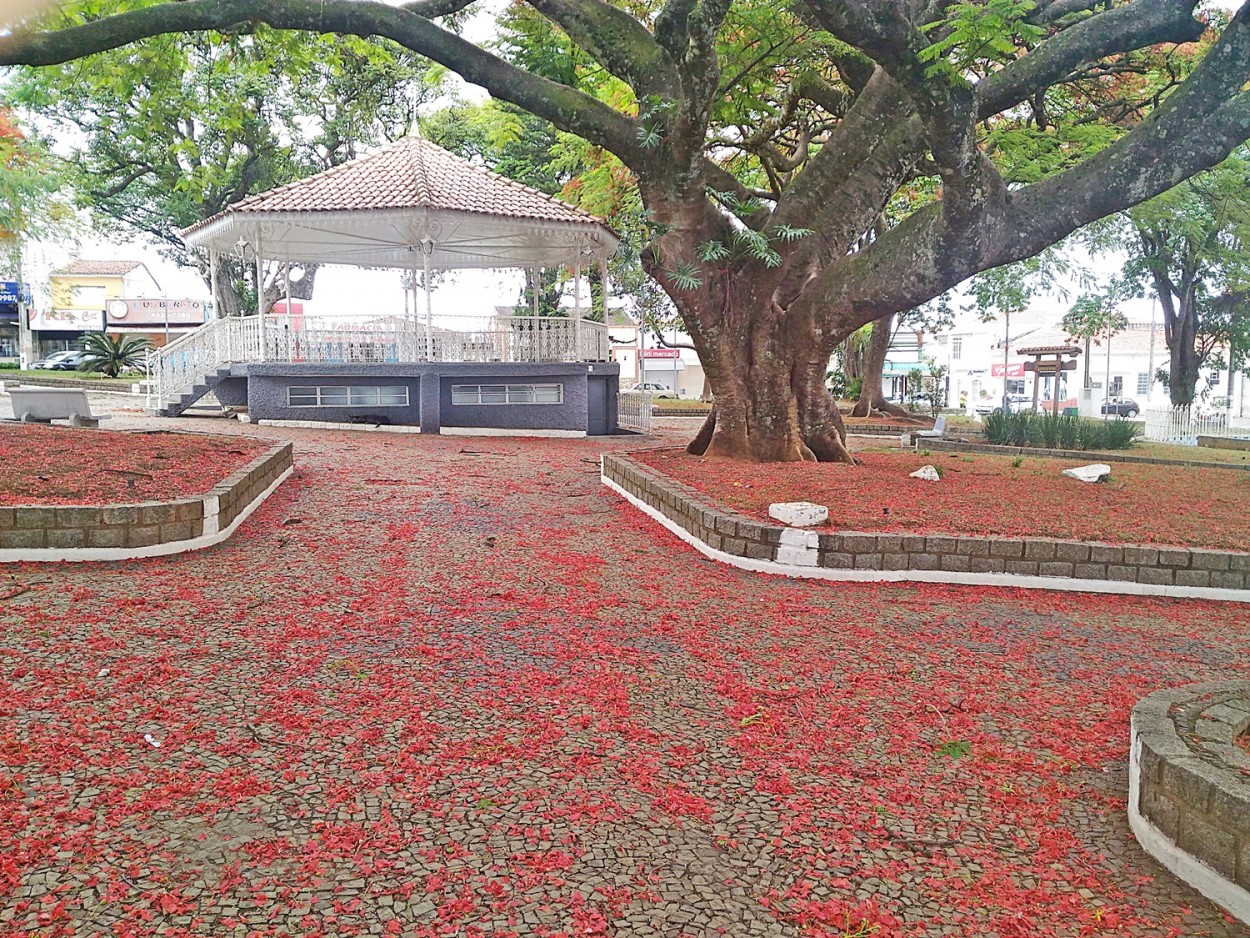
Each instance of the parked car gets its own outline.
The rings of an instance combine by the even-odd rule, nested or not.
[[[78,363],[82,361],[83,353],[79,351],[67,350],[53,353],[33,363],[30,368],[41,370],[76,370]]]
[[[1032,398],[1022,394],[1012,394],[1007,397],[1007,408],[1009,413],[1020,413],[1030,410],[1032,406]],[[984,416],[993,413],[1001,413],[1003,409],[1003,402],[1001,398],[978,402],[975,406],[976,415]]]
[[[660,399],[674,399],[675,395],[672,391],[663,385],[658,383],[637,383],[624,389],[626,392],[645,393],[650,393],[654,397]]]
[[[1113,415],[1122,417],[1135,418],[1140,412],[1140,407],[1134,400],[1121,398],[1111,398],[1104,401],[1101,407],[1101,413],[1105,415]]]

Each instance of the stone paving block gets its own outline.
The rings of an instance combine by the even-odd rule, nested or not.
[[[1189,567],[1190,555],[1188,550],[1176,549],[1158,549],[1158,562],[1160,565],[1173,567]]]
[[[1034,576],[1038,575],[1038,562],[1030,560],[1022,560],[1006,559],[1006,572],[1010,574],[1030,576]]]
[[[1191,558],[1190,568],[1197,570],[1222,571],[1229,570],[1230,554],[1225,551],[1193,549],[1189,551]]]
[[[957,538],[948,536],[932,535],[926,537],[926,552],[937,554],[954,553],[957,549]]]
[[[1088,544],[1072,542],[1057,542],[1056,547],[1055,559],[1073,564],[1086,562],[1091,554]]]
[[[1096,563],[1119,564],[1123,563],[1123,548],[1119,546],[1108,545],[1104,544],[1090,544],[1090,561]]]
[[[965,555],[955,554],[943,554],[941,557],[941,569],[945,571],[956,572],[969,572],[971,568],[971,557]]]
[[[1236,875],[1237,855],[1236,840],[1232,833],[1209,822],[1205,817],[1186,810],[1181,815],[1179,836],[1177,842],[1182,849],[1198,857],[1226,878],[1232,880]]]
[[[986,538],[968,537],[960,537],[956,553],[972,557],[989,557],[989,542]]]
[[[995,556],[1007,558],[1018,558],[1023,557],[1024,549],[1024,541],[1017,539],[1007,539],[995,538],[989,540],[991,556]]]
[[[1158,563],[1158,549],[1136,546],[1125,546],[1123,550],[1124,562],[1129,565],[1152,567]]]
[[[1145,566],[1138,569],[1138,582],[1146,584],[1157,585],[1172,585],[1174,581],[1174,573],[1172,569],[1168,568],[1164,568]]]
[[[972,557],[970,564],[970,571],[980,573],[1003,573],[1006,569],[1006,559],[1001,557]]]
[[[1041,562],[1038,566],[1038,572],[1040,576],[1061,577],[1071,577],[1073,573],[1073,565],[1070,563],[1055,561],[1049,562]]]
[[[940,565],[940,555],[929,553],[912,553],[908,555],[910,569],[914,570],[931,571],[939,569]]]
[[[1136,582],[1138,577],[1139,568],[1135,566],[1131,566],[1111,564],[1107,568],[1107,579],[1114,580],[1132,582]]]
[[[1205,570],[1177,570],[1175,573],[1175,585],[1189,587],[1210,587],[1210,572]]]
[[[877,570],[881,569],[882,555],[875,553],[858,553],[854,555],[855,559],[855,569],[868,570]]]
[[[1024,542],[1024,557],[1028,560],[1052,560],[1055,555],[1055,546],[1054,541],[1029,539]]]
[[[1098,563],[1079,563],[1074,565],[1073,576],[1080,579],[1091,579],[1098,580],[1107,579],[1107,565]]]

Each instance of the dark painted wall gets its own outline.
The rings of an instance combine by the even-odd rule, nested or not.
[[[220,382],[213,389],[214,394],[222,405],[230,407],[240,407],[248,405],[248,387],[246,377],[229,377]]]
[[[608,384],[609,430],[616,428],[616,394],[619,384],[619,366],[607,363],[370,364],[364,363],[336,365],[320,364],[257,363],[248,365],[247,391],[249,411],[254,419],[292,419],[344,421],[355,415],[386,414],[394,424],[420,424],[424,432],[437,432],[440,426],[543,430],[587,430],[587,374],[605,377]],[[410,407],[289,407],[286,402],[286,389],[291,386],[332,385],[401,385],[409,386]],[[561,383],[564,388],[563,404],[451,405],[452,384],[505,384],[510,383]]]
[[[440,421],[443,426],[525,429],[587,430],[586,374],[570,375],[532,375],[501,377],[487,373],[441,378],[440,407]],[[501,384],[524,383],[561,384],[563,388],[563,404],[527,404],[453,405],[452,400],[452,386],[464,384]]]
[[[334,422],[347,422],[353,417],[384,415],[392,425],[416,425],[420,423],[420,379],[412,375],[382,375],[378,366],[357,365],[345,366],[284,366],[291,369],[300,368],[299,374],[272,374],[258,373],[259,366],[254,365],[249,368],[247,391],[248,412],[253,420],[268,419],[306,420]],[[287,404],[287,387],[315,385],[348,386],[407,386],[409,393],[409,406],[292,407]]]

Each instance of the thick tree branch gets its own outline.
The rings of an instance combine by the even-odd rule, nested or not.
[[[815,304],[833,310],[836,331],[848,331],[877,318],[885,311],[909,308],[951,288],[977,272],[1030,257],[1085,224],[1141,203],[1221,161],[1250,135],[1250,92],[1240,91],[1250,76],[1250,3],[1239,14],[1188,81],[1149,118],[1110,147],[1072,169],[1013,193],[1002,193],[988,205],[974,225],[950,226],[939,205],[917,212],[864,251],[829,266],[796,304],[798,309]],[[892,274],[887,281],[880,276],[886,269]]]
[[[680,86],[677,68],[671,56],[634,17],[601,0],[526,0],[530,5],[563,29],[574,42],[608,70],[634,88],[640,98],[649,95],[672,97]]]
[[[45,33],[21,32],[0,36],[0,65],[47,65],[58,64],[162,34],[208,30],[227,30],[259,22],[275,28],[386,37],[451,69],[470,82],[486,88],[493,96],[517,105],[612,152],[637,171],[647,168],[651,156],[638,145],[635,121],[579,91],[518,68],[419,15],[373,0],[189,0],[165,3],[107,17],[83,25]]]
[[[1088,64],[1109,56],[1164,42],[1179,43],[1197,41],[1205,26],[1192,16],[1198,0],[1136,0],[1126,6],[1112,8],[1089,17],[1040,44],[1036,49],[977,84],[977,103],[979,115],[983,120],[1015,105],[1037,92],[1046,89]]]

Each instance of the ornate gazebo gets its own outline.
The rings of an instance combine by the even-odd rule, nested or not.
[[[300,385],[334,389],[329,405],[317,394],[298,394],[282,408],[273,404],[273,386],[279,377],[335,379],[348,369],[356,382],[381,375],[418,383],[423,376],[421,427],[439,426],[437,401],[428,387],[442,373],[470,366],[479,387],[508,387],[520,372],[551,365],[579,365],[583,375],[591,362],[603,377],[611,370],[606,325],[584,318],[582,278],[588,267],[598,265],[606,281],[606,263],[620,239],[600,218],[464,160],[421,138],[410,135],[355,161],[246,199],[180,233],[187,247],[207,250],[214,276],[222,254],[242,255],[255,263],[257,282],[264,283],[265,264],[332,264],[401,269],[412,274],[413,313],[402,320],[345,309],[330,321],[286,312],[219,319],[154,354],[155,411],[175,415],[209,389],[237,401],[244,378],[248,407],[259,408],[275,419],[311,419],[310,411],[329,422],[360,417],[359,411],[399,405],[372,403],[353,406],[351,388],[368,384]],[[569,317],[498,316],[493,309],[474,312],[434,310],[429,277],[436,270],[567,267],[573,276],[573,306]],[[418,315],[417,273],[424,274],[424,317]],[[415,404],[399,417],[415,423]],[[383,398],[372,392],[358,396],[374,403]],[[387,393],[396,401],[400,396],[395,383]],[[518,389],[518,405],[532,402]],[[513,391],[501,393],[510,405]]]

